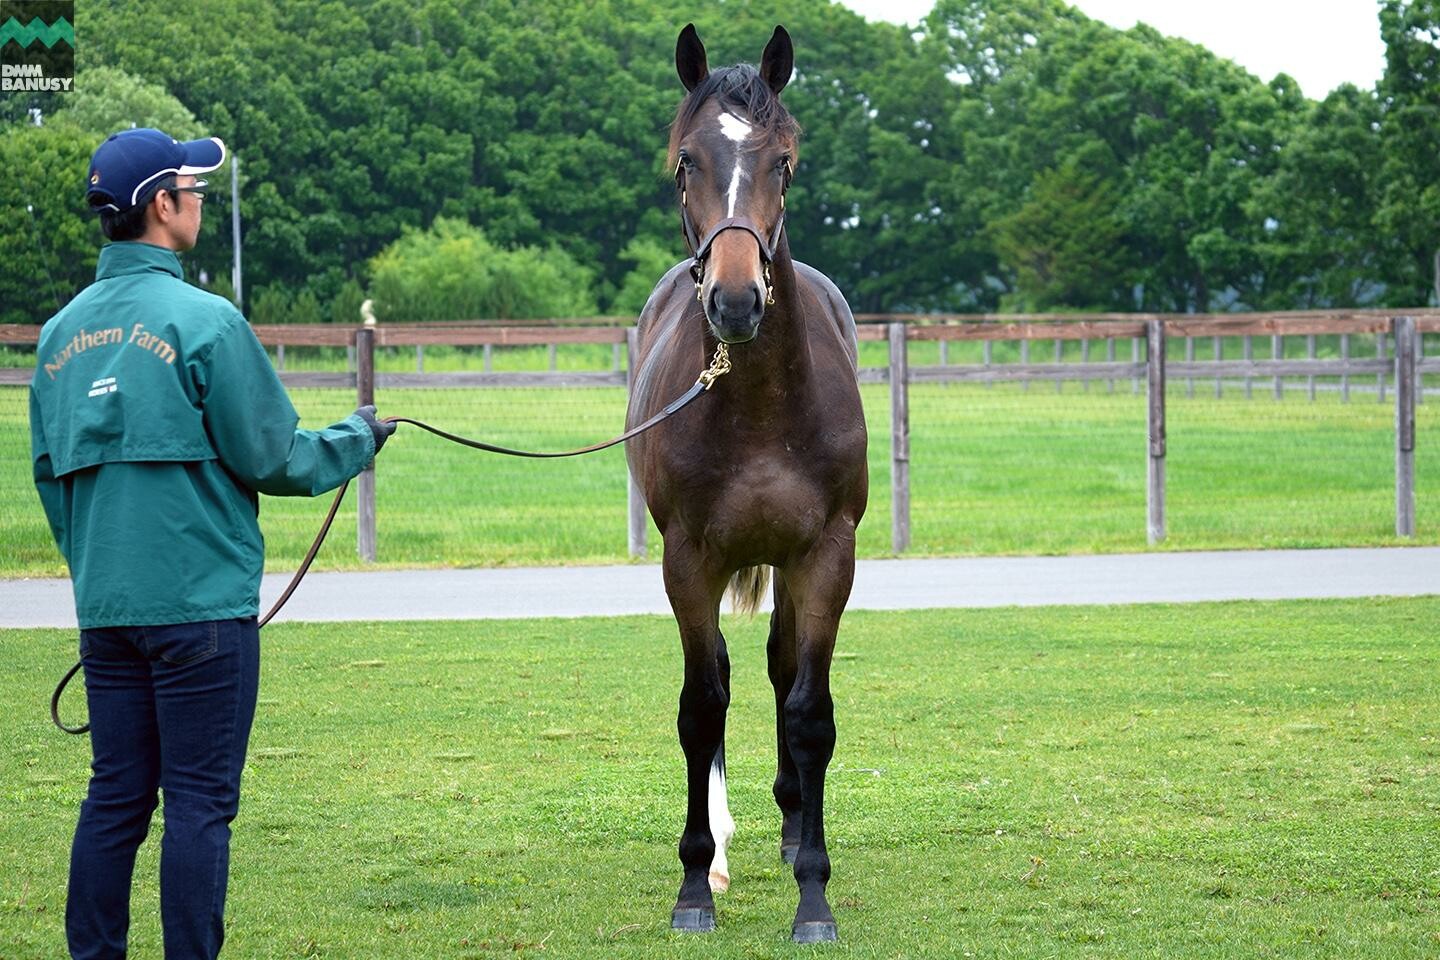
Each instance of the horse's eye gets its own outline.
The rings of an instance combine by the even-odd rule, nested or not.
[[[688,153],[682,151],[679,156],[679,163],[688,171],[693,171],[695,167],[694,161]]]
[[[786,155],[781,157],[776,163],[775,169],[784,179],[788,180],[793,174],[793,168],[791,156]]]

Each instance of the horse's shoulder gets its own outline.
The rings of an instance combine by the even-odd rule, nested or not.
[[[853,361],[857,355],[857,341],[856,322],[848,303],[837,285],[825,274],[813,267],[798,260],[793,261],[798,284],[812,295],[835,319],[837,331],[846,345]]]
[[[693,283],[688,270],[691,260],[687,258],[677,263],[664,274],[653,289],[641,313],[638,324],[643,335],[648,327],[668,319],[674,320],[678,312],[672,308],[681,292],[687,297],[692,295]]]

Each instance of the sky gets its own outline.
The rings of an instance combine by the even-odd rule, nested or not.
[[[1285,0],[1067,0],[1087,16],[1126,30],[1142,19],[1165,35],[1180,37],[1205,46],[1219,56],[1231,59],[1267,83],[1280,71],[1296,79],[1307,98],[1320,99],[1341,83],[1350,82],[1365,90],[1372,88],[1384,70],[1384,44],[1380,41],[1376,0],[1335,0],[1316,4]],[[933,0],[839,0],[842,4],[869,19],[914,25],[933,9]]]

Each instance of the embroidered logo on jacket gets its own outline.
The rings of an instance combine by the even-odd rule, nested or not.
[[[142,324],[137,322],[133,326],[127,339],[124,328],[116,327],[92,331],[82,330],[68,343],[43,363],[43,369],[52,381],[56,375],[69,361],[82,352],[99,347],[124,346],[135,346],[157,357],[168,364],[174,365],[178,353],[172,344],[159,336],[148,331]]]
[[[118,389],[115,377],[96,379],[92,384],[88,394],[91,398],[115,392]]]

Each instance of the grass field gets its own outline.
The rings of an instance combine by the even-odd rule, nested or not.
[[[843,941],[825,954],[849,957],[1402,958],[1440,955],[1440,653],[1434,633],[1440,598],[1289,603],[848,614],[833,673],[840,738],[827,787],[833,902]],[[726,621],[735,670],[727,749],[737,834],[732,850],[733,889],[718,898],[718,932],[686,939],[667,930],[679,873],[675,849],[683,813],[682,759],[673,728],[681,665],[672,622],[661,617],[611,620],[277,626],[266,630],[261,697],[234,844],[226,955],[243,958],[790,957],[806,952],[787,943],[796,888],[777,856],[778,818],[768,791],[773,772],[773,709],[764,673],[764,621]],[[0,864],[0,955],[12,960],[61,956],[66,849],[86,777],[87,743],[51,729],[44,706],[53,682],[74,657],[74,638],[58,631],[0,631]],[[159,956],[155,836],[137,865],[133,956]],[[84,704],[67,697],[67,716],[77,718]]]
[[[1145,550],[1145,398],[1120,383],[1003,385],[913,384],[910,391],[912,555],[1062,554]],[[1394,403],[1377,401],[1373,379],[1356,378],[1350,403],[1343,403],[1335,379],[1324,381],[1315,401],[1306,399],[1303,380],[1289,383],[1283,401],[1270,397],[1271,381],[1256,380],[1250,397],[1234,382],[1216,399],[1211,381],[1172,381],[1168,397],[1168,549],[1394,545]],[[574,460],[531,461],[479,454],[404,427],[377,463],[380,566],[473,566],[626,562],[625,465],[620,449]],[[622,389],[382,389],[381,413],[401,413],[502,445],[564,450],[615,435],[623,426],[625,396]],[[24,388],[4,387],[0,393],[0,485],[17,495],[0,499],[0,576],[64,575],[29,480],[27,411]],[[858,538],[862,557],[890,555],[890,408],[888,387],[863,388],[870,434],[871,504]],[[293,569],[308,546],[326,507],[322,501],[265,498],[261,512],[271,570]],[[1440,406],[1432,401],[1417,409],[1417,543],[1440,544],[1440,501],[1432,481],[1440,472]],[[354,396],[347,390],[297,389],[292,394],[307,426],[325,425],[353,410]],[[345,509],[317,568],[356,569],[354,507]],[[609,347],[563,347],[556,360],[561,369],[607,368]],[[547,351],[540,347],[496,350],[495,369],[544,369]],[[438,349],[426,353],[427,369],[475,367],[478,350]],[[325,358],[291,350],[286,364],[334,366],[343,362],[337,349]],[[382,353],[380,365],[404,370],[414,355],[398,350]],[[956,344],[950,361],[972,363],[978,344]],[[936,344],[914,344],[914,363],[934,363]],[[660,542],[652,527],[650,559],[659,557]]]

